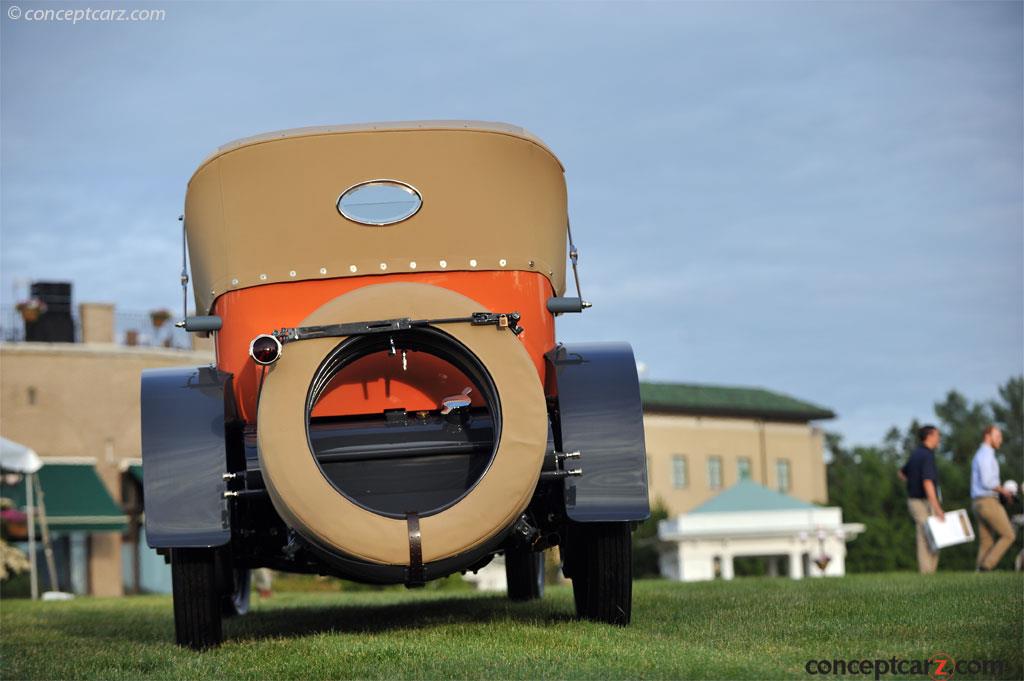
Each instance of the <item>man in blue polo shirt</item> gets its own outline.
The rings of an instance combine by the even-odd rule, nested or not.
[[[934,573],[938,564],[938,552],[933,552],[928,544],[925,532],[925,525],[929,516],[934,515],[944,522],[944,513],[941,507],[939,497],[939,480],[935,457],[935,452],[940,442],[940,433],[934,425],[926,425],[918,430],[919,444],[899,472],[899,477],[906,482],[908,495],[908,510],[916,526],[916,549],[919,572],[923,574]]]

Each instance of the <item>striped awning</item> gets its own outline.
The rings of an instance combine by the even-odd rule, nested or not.
[[[125,530],[128,518],[113,499],[100,479],[93,464],[50,461],[44,458],[42,467],[37,473],[42,491],[50,533],[82,532],[121,532]],[[11,499],[15,506],[24,511],[26,507],[26,493],[24,481],[12,485],[4,484],[0,488],[0,496]],[[38,497],[34,503],[40,504]]]

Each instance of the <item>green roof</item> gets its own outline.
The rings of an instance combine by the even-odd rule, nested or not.
[[[750,480],[742,480],[688,513],[708,513],[795,510],[803,510],[817,508],[815,504],[809,503],[770,489]]]
[[[125,530],[127,519],[122,510],[113,500],[92,464],[47,462],[44,458],[44,464],[37,474],[43,491],[48,525],[51,532],[120,532]],[[0,489],[0,496],[11,499],[17,508],[24,510],[26,506],[25,483],[22,481],[15,485],[3,485]],[[35,503],[40,503],[37,497]]]
[[[663,383],[641,382],[640,391],[645,410],[712,416],[732,416],[761,418],[771,420],[796,421],[804,422],[813,420],[834,418],[835,414],[830,409],[783,394],[757,388],[675,383]]]

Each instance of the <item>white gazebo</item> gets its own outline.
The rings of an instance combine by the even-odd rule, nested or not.
[[[688,513],[660,522],[658,535],[661,542],[660,569],[664,577],[681,581],[699,581],[719,578],[728,580],[734,577],[734,559],[740,557],[758,557],[765,561],[767,575],[778,576],[784,571],[792,578],[845,575],[846,543],[865,530],[863,523],[843,523],[841,508],[818,506],[769,489],[748,480],[743,480]]]

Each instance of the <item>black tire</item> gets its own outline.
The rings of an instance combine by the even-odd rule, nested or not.
[[[629,624],[631,617],[632,591],[632,549],[630,524],[623,522],[575,524],[571,529],[570,553],[571,573],[576,611],[579,618],[623,626]]]
[[[544,592],[544,553],[521,550],[508,550],[505,557],[507,588],[508,597],[512,600],[519,601],[535,600],[541,598]]]
[[[223,638],[221,593],[219,587],[217,558],[215,549],[173,549],[171,553],[172,581],[176,642],[182,646],[200,650],[220,645]]]
[[[585,607],[585,602],[587,590],[585,572],[582,570],[571,579],[572,583],[575,609],[578,618],[582,618]]]

